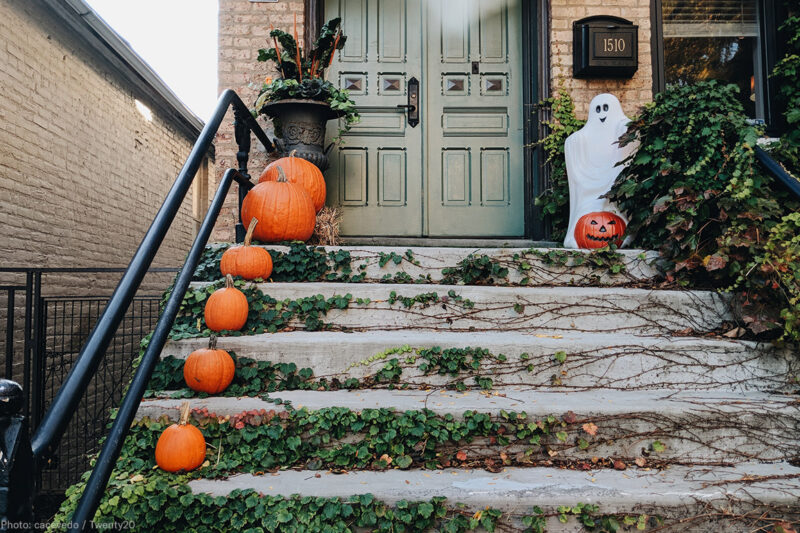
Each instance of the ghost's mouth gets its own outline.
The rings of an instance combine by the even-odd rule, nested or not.
[[[603,117],[599,119],[602,123],[603,122],[605,121],[607,117]]]

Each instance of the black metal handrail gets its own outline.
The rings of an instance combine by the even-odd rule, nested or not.
[[[233,107],[239,169],[230,169],[225,172],[155,329],[122,403],[71,521],[70,530],[82,531],[89,527],[154,368],[195,270],[233,181],[239,183],[240,199],[252,187],[247,170],[251,131],[270,153],[276,149],[235,92],[227,90],[221,94],[212,117],[202,130],[174,183],[71,369],[32,437],[31,444],[34,460],[37,464],[49,455],[58,444],[77,406],[119,326],[122,319],[175,217],[211,144],[228,109]],[[243,227],[240,220],[237,226],[237,241]]]
[[[770,174],[777,179],[791,192],[798,198],[800,198],[800,181],[785,170],[785,168],[766,151],[760,147],[755,147],[755,153],[756,157]]]

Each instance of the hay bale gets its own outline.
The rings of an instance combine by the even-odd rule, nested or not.
[[[316,221],[315,228],[309,243],[324,246],[333,246],[341,244],[339,232],[342,216],[341,211],[337,208],[324,206],[316,216]]]

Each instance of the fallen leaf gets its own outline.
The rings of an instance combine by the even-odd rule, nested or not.
[[[724,337],[731,338],[737,338],[741,337],[746,334],[746,329],[741,327],[736,327],[727,332],[723,334]]]
[[[554,456],[558,455],[558,452],[554,450],[548,450],[548,454],[550,457],[554,457]]]
[[[575,423],[577,419],[577,417],[574,412],[570,410],[564,415],[563,419],[565,423],[571,424]]]
[[[592,436],[596,435],[598,430],[598,426],[591,422],[589,422],[582,425],[582,429],[588,434]]]
[[[383,461],[388,465],[390,465],[392,462],[392,458],[387,455],[388,454],[384,454],[378,459],[382,461]]]
[[[615,460],[613,464],[613,467],[617,470],[625,470],[628,468],[627,467],[626,463],[620,460]]]
[[[460,461],[466,461],[467,459],[467,454],[465,451],[461,450],[458,453],[457,451],[456,458]]]
[[[640,458],[636,458],[634,462],[635,462],[637,466],[642,467],[644,467],[646,463],[646,459],[639,457]]]

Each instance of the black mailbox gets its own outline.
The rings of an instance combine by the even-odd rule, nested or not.
[[[631,78],[638,68],[638,27],[628,20],[612,16],[592,16],[573,22],[573,75],[577,78]]]

